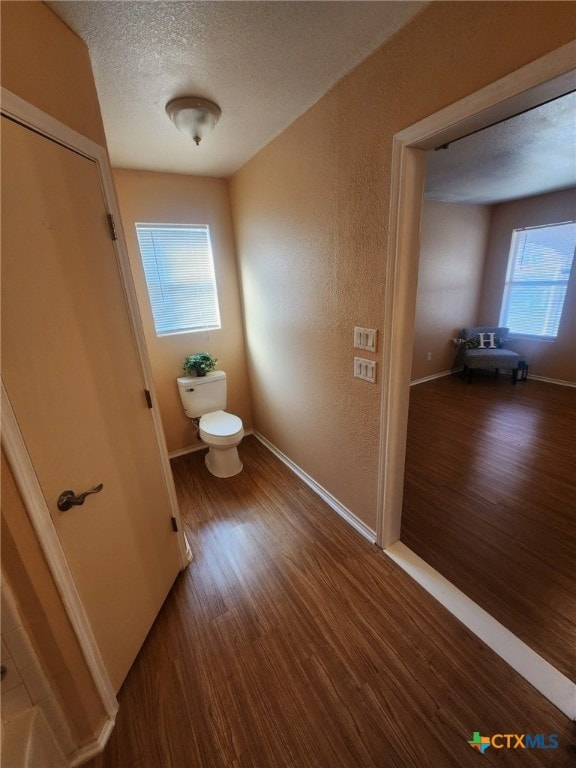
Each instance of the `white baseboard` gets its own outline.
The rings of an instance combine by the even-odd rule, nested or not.
[[[168,455],[170,460],[171,459],[191,453],[207,448],[206,444],[198,440],[198,443],[192,446],[188,446],[188,447],[171,452],[170,451]]]
[[[376,542],[376,535],[375,531],[371,529],[353,513],[343,505],[331,494],[319,484],[310,476],[258,432],[254,429],[253,433],[256,438],[308,486],[340,516],[359,532],[361,535],[372,543]]]
[[[451,375],[460,372],[464,370],[463,366],[461,366],[456,368],[438,373],[409,382],[411,387],[415,385],[423,383],[439,378]],[[532,379],[543,382],[572,388],[576,388],[576,383],[563,380],[561,380],[529,374],[528,380]]]
[[[563,380],[559,380],[535,375],[529,374],[527,381],[531,379],[543,382],[572,388],[576,388],[576,383]]]
[[[434,374],[426,377],[411,381],[409,386],[412,386],[430,381],[439,378],[451,375],[455,373],[463,371],[463,366],[455,368]]]
[[[115,724],[114,718],[107,717],[103,724],[98,737],[92,742],[78,749],[68,757],[70,768],[75,768],[87,762],[98,755],[104,750]]]
[[[388,547],[384,552],[468,628],[553,704],[572,720],[576,719],[576,685],[523,642],[406,546],[399,541]]]

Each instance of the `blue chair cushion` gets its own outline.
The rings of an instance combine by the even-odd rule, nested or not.
[[[493,349],[489,348],[483,349],[474,348],[465,350],[464,355],[464,362],[469,368],[489,370],[500,369],[514,369],[518,367],[518,363],[520,359],[520,355],[508,349],[502,348],[497,348]]]

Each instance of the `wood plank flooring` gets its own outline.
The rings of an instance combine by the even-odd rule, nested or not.
[[[411,391],[401,540],[489,613],[571,679],[576,681],[576,390],[532,380],[512,386],[509,378],[479,372],[470,386],[460,374],[413,386]]]
[[[188,569],[180,575],[119,695],[120,709],[116,726],[104,753],[88,765],[93,768],[475,768],[479,765],[568,768],[572,761],[570,722],[396,566],[340,518],[253,437],[246,437],[240,447],[245,471],[233,478],[218,480],[205,470],[202,452],[184,456],[172,461],[177,488],[195,558]],[[482,757],[467,744],[475,730],[487,735],[498,733],[558,733],[560,746],[557,750],[510,750],[489,748]]]

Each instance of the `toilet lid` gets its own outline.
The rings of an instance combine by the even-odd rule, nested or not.
[[[202,416],[200,420],[200,429],[209,434],[222,437],[234,435],[242,429],[242,422],[240,418],[234,415],[221,410],[211,413]]]

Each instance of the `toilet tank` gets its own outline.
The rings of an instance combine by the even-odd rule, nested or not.
[[[186,415],[190,418],[196,418],[208,413],[225,409],[226,403],[226,374],[222,371],[214,371],[208,373],[203,377],[182,376],[177,379],[180,396]]]

